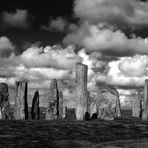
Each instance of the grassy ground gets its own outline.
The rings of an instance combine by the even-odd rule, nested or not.
[[[122,118],[111,121],[96,120],[79,122],[81,121],[76,121],[75,116],[75,110],[73,109],[68,110],[68,116],[66,120],[49,121],[45,121],[45,114],[46,108],[41,108],[41,120],[35,121],[31,120],[25,121],[13,121],[15,120],[8,121],[0,120],[0,148],[24,148],[22,147],[31,148],[148,148],[148,122],[143,122],[135,118],[131,118],[132,114],[131,110],[122,110]]]
[[[148,148],[148,139],[146,139],[148,136],[148,122],[143,122],[139,120],[127,120],[105,121],[96,120],[92,121],[84,121],[82,122],[66,120],[60,121],[46,121],[42,120],[38,121],[33,121],[0,121],[0,148],[9,148],[13,147],[18,148],[24,147],[29,148],[36,147],[45,148],[47,147],[52,148],[80,148],[78,147],[87,148],[144,148]]]

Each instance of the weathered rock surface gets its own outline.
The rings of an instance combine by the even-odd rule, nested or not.
[[[0,119],[10,119],[11,118],[10,115],[11,112],[10,109],[9,97],[8,86],[6,83],[0,83]]]
[[[142,120],[146,120],[147,122],[148,118],[148,79],[145,80],[144,89],[144,96],[143,109]]]
[[[61,119],[63,118],[63,92],[60,91],[59,94],[59,101],[58,106],[59,110],[58,108],[59,113],[58,114],[58,118]]]
[[[15,106],[14,119],[22,120],[23,119],[28,119],[28,104],[27,100],[28,86],[27,82],[16,82],[16,97],[14,98],[15,102]]]
[[[32,100],[31,114],[31,118],[34,119],[40,119],[40,113],[39,100],[39,92],[37,89]]]
[[[107,86],[99,86],[98,89],[97,95],[96,93],[92,98],[93,99],[91,104],[90,107],[90,111],[91,115],[97,111],[98,118],[104,119],[107,120],[113,120],[115,116],[116,117],[122,116],[121,115],[121,110],[119,96],[118,91],[114,88]]]
[[[46,120],[51,120],[58,119],[58,111],[59,113],[58,109],[59,97],[59,93],[57,84],[57,80],[56,79],[52,80],[52,81],[50,85],[50,93],[49,100],[47,101],[49,101],[46,113]]]
[[[141,93],[139,90],[137,93],[136,91],[135,97],[133,101],[133,110],[132,114],[133,112],[133,117],[138,117],[139,119],[142,115],[141,116],[142,110],[142,100]]]
[[[89,113],[89,103],[88,98],[89,100],[88,96],[87,85],[87,72],[88,68],[87,65],[82,64],[78,63],[76,66],[76,84],[77,82],[76,89],[76,116],[77,120],[85,120],[85,116],[86,112]]]

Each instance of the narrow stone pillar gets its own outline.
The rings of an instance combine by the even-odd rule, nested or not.
[[[14,119],[22,120],[24,119],[28,119],[28,104],[27,99],[28,87],[28,83],[26,82],[16,82],[16,96],[14,100],[15,100],[15,106]]]
[[[59,117],[57,118],[62,119],[63,117],[63,92],[60,91],[59,94],[59,101],[58,108],[59,114],[58,115]]]
[[[68,109],[67,111],[67,106],[64,106],[63,109],[63,117],[61,118],[66,119],[67,117],[67,113]]]
[[[59,112],[58,108],[59,104],[59,93],[57,84],[57,80],[55,79],[51,81],[50,88],[50,93],[49,98],[48,102],[49,101],[46,113],[46,118],[45,116],[46,120],[51,120],[58,119]]]
[[[77,120],[84,120],[85,118],[85,114],[88,113],[89,113],[88,108],[89,108],[88,105],[88,101],[89,103],[88,99],[87,84],[87,73],[88,69],[87,65],[82,64],[78,63],[76,66],[76,84],[77,82],[76,91],[76,116]]]
[[[38,119],[36,120],[40,119],[40,113],[39,100],[39,92],[40,91],[36,90],[34,96],[32,100],[31,114],[31,118],[34,119]]]
[[[137,93],[136,91],[135,97],[133,101],[133,113],[132,111],[133,117],[135,117],[139,118],[140,117],[141,107],[141,98],[139,90]]]
[[[144,105],[143,108],[144,106],[143,111],[142,120],[148,120],[148,79],[145,80],[144,91]]]
[[[8,85],[5,83],[0,83],[0,119],[10,119],[11,118],[10,113],[10,107],[9,98]]]
[[[121,115],[121,107],[120,103],[119,94],[117,90],[117,97],[115,111],[115,117],[120,117]]]

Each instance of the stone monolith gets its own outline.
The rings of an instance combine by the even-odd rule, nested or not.
[[[5,83],[0,83],[0,119],[10,119],[11,118],[10,113],[11,112],[10,109],[9,94],[8,89],[8,85]]]
[[[19,120],[28,119],[28,104],[27,99],[28,87],[28,83],[26,82],[16,82],[16,91],[15,93],[16,95],[14,99],[15,101],[15,106],[14,119]]]
[[[39,92],[40,91],[36,90],[32,100],[31,114],[31,118],[33,119],[37,119],[36,120],[40,119],[40,113],[39,100]]]

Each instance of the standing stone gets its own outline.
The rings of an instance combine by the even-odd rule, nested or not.
[[[63,117],[61,118],[66,119],[67,117],[67,113],[68,111],[67,106],[64,106],[63,109]]]
[[[96,104],[98,113],[98,118],[104,119],[107,120],[114,120],[115,117],[117,117],[121,116],[121,109],[120,104],[119,95],[118,91],[114,88],[110,86],[109,86],[102,85],[98,87],[98,90],[96,94],[95,95],[94,100]]]
[[[148,79],[145,80],[144,91],[144,98],[143,111],[142,120],[148,120]]]
[[[140,117],[141,107],[141,96],[139,90],[138,93],[137,91],[134,99],[133,102],[133,117],[138,117],[139,118]]]
[[[46,113],[46,120],[51,120],[58,119],[59,111],[58,107],[59,105],[59,93],[57,85],[57,80],[55,79],[53,80],[52,81],[50,85],[50,94],[48,102],[49,100],[49,102]]]
[[[34,119],[40,119],[40,113],[39,100],[39,92],[37,89],[36,91],[33,98],[32,102],[31,113],[31,118]]]
[[[8,85],[5,83],[0,83],[0,119],[10,119],[10,107],[9,98]]]
[[[59,117],[57,118],[62,119],[63,117],[63,92],[60,91],[59,94],[59,102],[58,106],[59,110],[59,116],[58,114]]]
[[[76,66],[76,84],[77,82],[76,91],[76,116],[77,120],[84,120],[85,118],[85,114],[89,112],[88,109],[89,108],[88,105],[88,99],[87,84],[87,73],[88,69],[87,65],[81,64],[79,62]]]
[[[14,119],[22,120],[23,119],[28,119],[28,104],[27,100],[28,86],[27,82],[16,82],[16,91],[15,104],[15,108]]]
[[[115,89],[113,90],[115,91],[114,94],[116,95],[117,99],[116,100],[115,113],[115,117],[120,117],[121,115],[121,107],[120,103],[119,94],[117,90]]]

